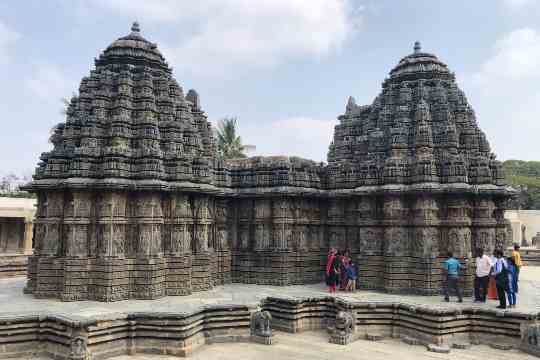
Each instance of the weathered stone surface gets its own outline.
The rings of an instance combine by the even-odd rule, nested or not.
[[[428,344],[427,346],[427,350],[432,352],[439,353],[450,353],[451,349],[449,346],[442,345]]]
[[[468,349],[472,347],[471,343],[459,342],[456,342],[452,343],[452,348],[459,349]]]
[[[462,260],[470,259],[473,247],[483,247],[486,252],[507,245],[506,221],[503,214],[508,195],[500,163],[496,161],[483,132],[478,128],[473,111],[448,68],[435,56],[418,50],[402,59],[382,85],[382,92],[371,105],[358,106],[351,97],[335,130],[326,165],[293,157],[257,157],[241,160],[223,161],[218,159],[212,131],[198,93],[191,89],[186,96],[156,45],[143,38],[136,24],[129,35],[115,41],[95,60],[95,68],[81,82],[78,95],[71,100],[65,122],[57,126],[51,138],[53,149],[42,155],[32,183],[26,188],[38,194],[34,241],[36,251],[29,261],[27,292],[41,298],[54,297],[67,301],[83,300],[114,301],[132,298],[153,299],[167,295],[184,295],[229,282],[281,285],[321,282],[324,259],[329,247],[347,249],[358,262],[364,280],[359,285],[395,293],[439,294],[443,283],[441,263],[449,250]],[[472,269],[467,265],[462,278],[467,293],[471,291]]]
[[[380,341],[384,339],[384,336],[381,334],[373,333],[369,333],[367,334],[366,335],[366,339],[370,341]]]
[[[421,343],[418,339],[410,337],[405,337],[401,339],[403,342],[409,345],[420,345]]]
[[[502,350],[507,351],[512,349],[513,347],[512,345],[508,344],[502,344],[494,342],[495,343],[492,343],[488,344],[493,348],[498,350]]]

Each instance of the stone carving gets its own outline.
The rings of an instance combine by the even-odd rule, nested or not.
[[[331,332],[330,341],[332,343],[343,345],[349,344],[352,340],[355,327],[355,319],[352,313],[343,311],[339,311],[336,316],[334,327]]]
[[[258,311],[252,314],[251,323],[251,334],[261,336],[272,336],[271,323],[272,318],[271,314],[267,311]]]
[[[26,189],[37,193],[38,209],[35,224],[35,253],[29,260],[31,264],[56,262],[55,276],[37,271],[29,274],[27,291],[43,297],[74,298],[108,301],[133,297],[143,299],[207,289],[215,284],[233,281],[277,285],[319,282],[323,271],[320,260],[331,246],[350,251],[364,269],[367,286],[397,292],[433,294],[441,289],[439,262],[434,259],[451,250],[463,257],[469,257],[473,247],[482,246],[487,253],[508,241],[502,234],[505,200],[509,195],[500,163],[495,158],[470,106],[448,67],[434,55],[419,50],[407,55],[392,69],[380,92],[371,105],[360,105],[351,97],[338,121],[329,149],[327,165],[295,157],[273,156],[224,161],[218,157],[212,129],[199,94],[194,89],[185,93],[157,46],[143,37],[138,25],[130,33],[111,43],[95,60],[95,68],[80,81],[79,92],[68,105],[65,122],[56,127],[51,138],[52,150],[42,154],[32,182]],[[404,272],[415,275],[404,279]]]
[[[536,232],[538,233],[532,238],[532,246],[536,248],[540,248],[540,232]]]
[[[527,246],[528,240],[527,242],[526,233],[526,228],[527,228],[525,224],[522,224],[521,227],[521,231],[522,235],[521,244],[523,246]]]
[[[526,333],[526,338],[527,344],[531,346],[538,347],[540,346],[539,337],[540,339],[540,325],[536,324],[528,326]]]
[[[86,338],[81,336],[77,336],[71,340],[71,350],[69,359],[72,360],[86,360],[90,359],[90,358],[87,347],[87,340]]]

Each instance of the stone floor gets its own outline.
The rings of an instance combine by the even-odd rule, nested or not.
[[[410,360],[456,359],[465,360],[484,360],[488,359],[521,360],[538,359],[530,355],[514,350],[504,351],[496,350],[484,345],[475,346],[466,350],[452,349],[450,354],[443,354],[428,352],[424,346],[411,346],[394,339],[388,339],[378,342],[359,340],[345,346],[330,344],[327,335],[322,332],[307,332],[296,334],[291,334],[276,332],[275,337],[276,343],[270,346],[247,343],[215,344],[203,347],[189,358],[195,360],[271,360],[275,359],[316,360],[338,359],[343,360],[387,360],[391,359]],[[113,358],[110,360],[170,360],[178,358],[168,356],[148,355],[141,354],[133,356],[122,356]]]
[[[256,305],[262,298],[270,296],[291,297],[321,296],[327,294],[324,284],[290,286],[284,287],[241,284],[233,284],[216,287],[210,291],[195,293],[188,296],[181,296],[167,297],[155,300],[134,300],[105,303],[91,301],[73,302],[63,302],[52,299],[36,299],[22,291],[26,280],[23,276],[9,279],[0,279],[0,316],[9,314],[50,313],[67,316],[90,317],[116,313],[142,311],[175,312],[191,311],[201,306],[216,304]],[[365,301],[398,301],[404,303],[430,305],[437,307],[471,306],[472,302],[470,298],[466,299],[462,305],[454,301],[448,304],[443,302],[440,296],[416,296],[392,295],[379,292],[362,290],[354,293],[347,293],[339,292],[334,296]],[[523,267],[521,275],[517,310],[540,312],[540,267]],[[486,304],[474,304],[474,306],[495,308],[497,302],[491,301]]]

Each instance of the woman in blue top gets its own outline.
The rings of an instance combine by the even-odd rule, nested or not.
[[[515,307],[516,303],[517,277],[516,275],[517,273],[517,267],[515,263],[514,258],[508,256],[507,261],[508,283],[507,291],[507,295],[510,309],[511,308]]]

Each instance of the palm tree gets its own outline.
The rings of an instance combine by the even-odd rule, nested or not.
[[[217,135],[218,151],[220,156],[225,159],[246,158],[245,150],[246,150],[244,145],[242,145],[241,137],[237,135],[236,131],[237,123],[237,118],[233,117],[229,118],[224,118],[219,120],[216,135]]]

